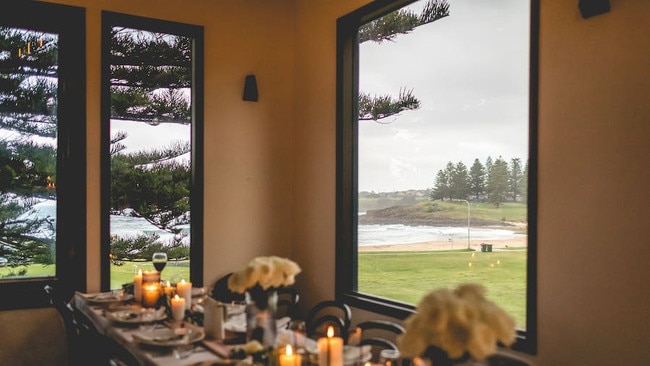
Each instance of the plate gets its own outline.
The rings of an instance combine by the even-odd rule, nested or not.
[[[164,308],[159,309],[161,310],[155,310],[133,309],[115,311],[106,313],[106,316],[109,320],[120,323],[136,324],[149,323],[158,321],[166,319],[167,315]]]
[[[162,329],[157,329],[135,332],[132,334],[135,341],[147,345],[169,347],[185,345],[201,341],[205,338],[205,334],[201,329],[195,328],[178,328],[176,329],[164,328]]]
[[[132,294],[125,294],[120,291],[112,291],[110,292],[106,292],[94,294],[88,294],[84,296],[89,304],[102,305],[127,302],[133,300],[134,298]]]
[[[362,364],[371,360],[372,356],[371,349],[370,345],[357,346],[343,345],[343,364],[347,366],[349,365]],[[316,341],[308,339],[305,345],[305,349],[308,353],[318,357],[318,349]]]

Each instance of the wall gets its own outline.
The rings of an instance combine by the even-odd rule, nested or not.
[[[145,1],[119,0],[58,0],[54,2],[86,8],[87,30],[87,93],[88,243],[88,291],[99,291],[100,193],[100,84],[101,10],[107,10],[205,26],[205,231],[204,281],[207,285],[221,275],[234,269],[256,255],[289,255],[291,236],[291,200],[292,174],[290,157],[292,153],[291,129],[294,119],[292,106],[293,84],[293,33],[291,12],[287,2],[254,0],[229,2],[225,1],[197,0],[186,2],[167,0]],[[250,73],[257,74],[259,102],[242,102],[244,76]]]
[[[610,13],[587,19],[580,17],[576,1],[541,0],[539,130],[539,218],[538,289],[539,353],[532,360],[539,365],[631,365],[650,364],[650,349],[646,346],[650,335],[648,268],[650,246],[643,229],[650,221],[649,204],[650,108],[650,24],[647,20],[650,4],[647,0],[612,1]],[[299,285],[310,301],[334,296],[334,285],[328,279],[334,276],[335,163],[335,19],[368,2],[343,0],[321,1],[302,0],[297,2],[296,21],[296,97],[294,138],[294,255],[306,269]],[[372,315],[355,310],[355,319]]]

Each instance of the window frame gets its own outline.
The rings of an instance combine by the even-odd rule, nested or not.
[[[360,309],[403,320],[415,312],[415,306],[403,303],[356,292],[357,287],[358,255],[357,247],[358,209],[358,105],[357,96],[359,92],[359,49],[357,37],[358,30],[361,25],[414,2],[416,0],[376,0],[337,19],[337,41],[336,142],[336,269],[335,292],[336,298]],[[538,96],[539,1],[530,0],[529,67],[529,135],[528,148],[529,154],[528,211],[528,237],[526,303],[526,330],[517,330],[517,339],[512,349],[536,355],[537,348],[537,198]]]
[[[190,252],[190,280],[196,288],[203,286],[203,219],[204,215],[203,204],[203,182],[204,174],[203,165],[204,145],[203,141],[204,115],[204,27],[196,25],[144,17],[102,10],[102,31],[101,84],[101,150],[101,192],[103,192],[101,200],[101,259],[100,263],[101,273],[101,288],[103,292],[110,289],[110,178],[110,107],[111,103],[110,82],[110,65],[111,29],[115,26],[122,26],[130,28],[190,37],[193,39],[192,94],[191,103],[192,107],[191,140],[192,147],[191,158],[191,189],[190,198],[191,216],[190,233],[191,237]]]
[[[57,116],[57,166],[56,271],[54,277],[30,277],[0,280],[0,292],[13,294],[10,296],[3,296],[0,302],[0,309],[42,307],[50,304],[51,297],[45,290],[46,285],[56,289],[56,298],[69,299],[76,291],[86,291],[86,96],[86,50],[85,9],[73,6],[30,1],[11,1],[3,6],[11,11],[0,12],[0,25],[58,34],[58,93]]]

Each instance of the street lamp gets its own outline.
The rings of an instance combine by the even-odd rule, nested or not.
[[[467,225],[468,235],[467,233],[468,241],[468,251],[470,248],[470,204],[468,200],[461,200],[464,201],[467,205]]]

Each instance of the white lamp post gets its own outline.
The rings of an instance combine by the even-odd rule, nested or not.
[[[468,235],[467,233],[468,239],[468,251],[470,248],[470,204],[468,200],[461,200],[464,201],[467,205],[467,225]]]

